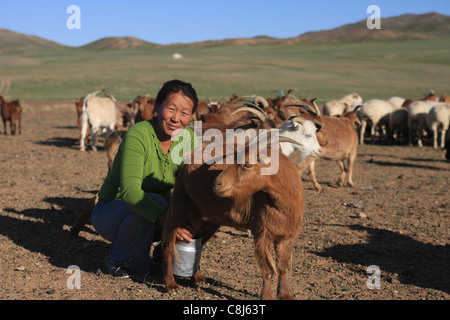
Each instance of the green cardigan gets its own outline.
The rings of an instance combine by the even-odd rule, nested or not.
[[[155,131],[155,118],[147,121],[142,121],[132,126],[126,133],[115,157],[113,165],[99,192],[99,199],[109,201],[120,198],[136,212],[154,223],[160,215],[166,211],[152,200],[146,193],[156,193],[161,195],[169,201],[175,181],[175,172],[181,164],[182,153],[192,151],[196,144],[194,132],[187,127],[173,142],[167,154],[162,149]]]

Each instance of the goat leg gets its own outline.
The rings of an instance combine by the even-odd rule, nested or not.
[[[293,296],[290,294],[287,283],[287,273],[289,269],[289,263],[291,255],[292,245],[292,239],[288,238],[290,239],[285,239],[278,241],[274,243],[275,250],[277,257],[278,286],[277,295],[278,299],[283,300],[294,300]]]
[[[163,255],[163,277],[167,293],[168,292],[178,289],[179,287],[176,282],[173,273],[173,262],[175,250],[176,230],[175,225],[171,224],[165,224],[163,231],[162,243]]]
[[[263,280],[261,292],[261,300],[273,300],[273,296],[271,291],[272,281],[273,274],[277,272],[274,267],[274,263],[271,254],[271,245],[272,241],[266,237],[261,236],[260,232],[256,233],[253,229],[252,232],[254,234],[255,244],[255,248],[257,260],[261,270]]]
[[[207,222],[206,221],[201,228],[202,241],[202,245],[203,245],[213,236],[220,226],[212,223]],[[205,282],[206,280],[201,274],[200,267],[200,265],[197,271],[193,277],[194,283],[197,284],[200,282]]]
[[[321,186],[318,182],[316,178],[315,169],[315,160],[310,163],[309,168],[311,176],[311,177],[313,181],[314,186],[317,192],[320,193],[322,191],[322,187]]]
[[[344,164],[342,160],[337,160],[337,163],[341,171],[341,174],[339,180],[337,181],[337,185],[340,187],[344,187],[345,185],[346,170]]]

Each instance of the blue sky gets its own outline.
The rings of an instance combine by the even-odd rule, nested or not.
[[[381,17],[386,18],[408,13],[419,14],[434,12],[450,15],[450,0],[342,0],[317,0],[313,1],[297,0],[174,0],[131,0],[125,1],[103,0],[0,0],[0,27],[27,34],[41,37],[71,46],[80,46],[107,36],[132,36],[158,44],[185,43],[208,40],[266,35],[279,38],[293,37],[306,32],[329,29],[366,19],[371,15],[367,11],[368,5],[378,5],[381,11]],[[80,17],[81,29],[69,30],[65,23],[70,15],[66,11],[71,4],[79,6],[81,13]]]

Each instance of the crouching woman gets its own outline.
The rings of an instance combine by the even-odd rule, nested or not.
[[[157,116],[150,120],[137,123],[128,130],[118,150],[111,170],[104,182],[98,194],[99,200],[94,209],[91,218],[93,226],[101,236],[112,243],[112,248],[105,258],[106,268],[111,275],[118,277],[135,277],[143,280],[150,271],[149,254],[153,242],[159,240],[154,237],[163,227],[170,198],[170,193],[175,181],[175,172],[180,164],[174,163],[171,152],[175,152],[174,148],[179,143],[189,143],[188,150],[193,150],[195,143],[194,133],[187,126],[198,103],[198,99],[194,88],[188,83],[178,80],[172,80],[165,83],[157,94],[155,105]],[[188,226],[177,229],[177,236],[179,240],[192,241],[194,231]],[[187,129],[192,139],[171,139],[182,129]]]

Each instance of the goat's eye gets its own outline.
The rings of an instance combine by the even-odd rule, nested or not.
[[[306,138],[310,138],[313,136],[309,133],[305,134]]]
[[[252,168],[254,166],[251,164],[243,164],[242,167],[243,169],[248,170]]]

